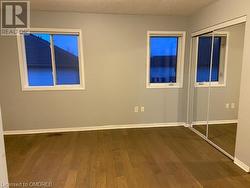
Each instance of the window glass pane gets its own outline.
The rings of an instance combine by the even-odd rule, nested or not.
[[[210,68],[211,60],[210,62],[212,50],[212,37],[210,36],[202,36],[204,37],[199,37],[198,52],[197,72],[197,82],[209,82],[210,78]],[[219,71],[220,57],[221,41],[221,37],[215,37],[214,39],[214,43],[212,69],[211,81],[219,81]]]
[[[210,69],[210,65],[211,61],[210,62],[211,57],[212,43],[212,37],[208,37],[202,36],[204,37],[199,37],[198,52],[197,72],[197,82],[208,82],[209,80]]]
[[[54,49],[55,55],[56,75],[56,82],[58,85],[73,84],[80,84],[79,73],[78,49],[78,36],[74,35],[53,35]]]
[[[217,81],[215,82],[219,81],[219,74],[220,62],[221,46],[221,37],[214,37],[214,41],[213,56],[212,70],[211,81]]]
[[[178,37],[153,36],[151,36],[150,39],[150,83],[176,83],[177,58],[178,54]]]
[[[27,65],[28,81],[29,86],[53,86],[53,80],[52,67],[51,58],[50,39],[49,41],[50,35],[48,34],[28,34],[24,35],[24,37],[25,42],[26,58]]]

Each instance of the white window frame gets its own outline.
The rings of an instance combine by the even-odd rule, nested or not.
[[[19,58],[19,63],[20,73],[21,79],[22,91],[37,91],[58,90],[85,90],[84,67],[83,49],[82,44],[82,33],[81,29],[66,29],[44,28],[31,28],[30,27],[29,32],[33,33],[37,33],[58,34],[68,34],[77,35],[78,37],[78,48],[79,68],[79,72],[80,84],[64,85],[56,85],[55,80],[56,80],[55,61],[54,52],[54,48],[51,48],[51,59],[52,63],[53,75],[54,85],[52,86],[29,86],[28,80],[27,65],[24,36],[23,34],[18,34],[17,37],[18,52]],[[51,46],[53,46],[53,42],[52,40]]]
[[[146,83],[146,88],[156,88],[154,89],[161,88],[182,88],[183,86],[183,75],[184,69],[185,51],[186,31],[148,31],[147,34],[147,64]],[[178,37],[178,47],[177,66],[176,79],[176,83],[150,83],[150,37],[152,37],[153,36]]]
[[[199,88],[216,87],[226,87],[227,78],[227,74],[228,58],[229,39],[230,35],[229,32],[226,32],[223,31],[219,32],[215,32],[212,34],[211,35],[217,36],[221,36],[226,37],[226,43],[225,47],[224,52],[223,54],[220,54],[220,67],[221,65],[221,60],[225,59],[224,60],[224,65],[223,76],[223,80],[221,83],[220,81],[216,82],[197,82],[197,73],[198,57],[198,53],[199,37],[196,38],[196,51],[195,68],[195,87]]]

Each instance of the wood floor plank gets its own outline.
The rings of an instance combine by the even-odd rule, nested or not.
[[[67,177],[64,187],[64,188],[75,187],[76,186],[76,182],[77,172],[78,171],[70,170]]]

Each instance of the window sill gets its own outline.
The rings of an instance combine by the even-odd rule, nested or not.
[[[38,86],[40,87],[34,86],[24,87],[23,86],[22,91],[77,91],[84,90],[86,89],[82,86],[77,86],[79,85],[75,86],[70,85],[68,86]]]
[[[182,85],[180,84],[147,84],[146,88],[147,87],[149,89],[177,89],[182,88]]]
[[[226,87],[226,84],[222,83],[224,84],[214,83],[211,84],[207,83],[201,84],[195,83],[195,87],[198,88],[209,88],[210,87],[215,88],[219,88]]]

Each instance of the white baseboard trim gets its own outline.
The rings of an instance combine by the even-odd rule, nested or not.
[[[187,123],[186,124],[185,122],[184,127],[188,128],[192,126],[191,125]]]
[[[169,127],[183,126],[187,126],[185,122],[174,122],[172,123],[155,123],[137,124],[133,124],[119,125],[115,125],[95,126],[78,127],[62,128],[58,128],[44,129],[24,130],[16,130],[4,131],[4,135],[13,135],[32,134],[51,133],[70,132],[92,131],[97,130],[107,130],[118,129],[122,129],[149,128]]]
[[[208,121],[209,126],[210,125],[215,124],[229,124],[238,123],[238,120],[234,119],[236,120],[214,120]],[[193,124],[191,125],[202,125],[207,124],[207,121],[196,121],[191,123]]]
[[[234,163],[246,172],[248,172],[249,174],[250,170],[250,167],[235,157],[234,159]]]

